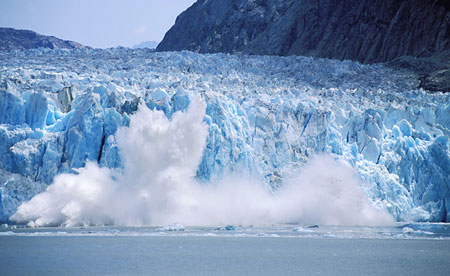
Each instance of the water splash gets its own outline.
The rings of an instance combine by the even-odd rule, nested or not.
[[[123,170],[100,168],[96,163],[90,162],[76,174],[64,174],[57,176],[47,190],[21,205],[10,220],[38,226],[119,225],[133,226],[152,225],[166,225],[176,222],[188,225],[200,225],[294,223],[336,224],[355,225],[383,225],[393,223],[393,219],[387,212],[374,208],[359,188],[359,183],[352,169],[326,156],[316,156],[295,177],[286,180],[282,188],[274,192],[268,191],[262,184],[248,176],[238,175],[227,176],[217,183],[201,184],[195,179],[195,173],[200,163],[208,132],[203,120],[206,104],[196,96],[186,112],[176,112],[170,121],[161,111],[150,110],[143,104],[131,118],[130,126],[119,129],[116,135],[124,162]]]

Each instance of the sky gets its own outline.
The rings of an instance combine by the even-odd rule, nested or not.
[[[130,47],[144,41],[161,41],[166,33],[175,22],[176,17],[193,4],[196,0],[71,0],[0,0],[0,27],[8,27],[31,30],[44,35],[51,35],[62,39],[75,41],[88,46],[99,48],[104,48],[120,46]]]

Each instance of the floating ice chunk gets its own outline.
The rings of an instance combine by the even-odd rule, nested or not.
[[[228,226],[216,228],[216,230],[221,231],[235,231],[236,229],[234,225],[226,225]]]
[[[426,231],[422,230],[421,231],[420,226],[411,225],[415,228],[419,227],[418,228],[420,229],[413,229],[412,227],[403,227],[402,232],[404,234],[418,236],[430,236],[436,234],[430,231]]]
[[[236,230],[235,226],[231,225],[227,225],[225,228],[225,230],[229,231],[233,231]]]
[[[299,226],[297,227],[296,227],[291,231],[296,232],[303,232],[305,233],[314,232],[313,230],[309,229],[304,229],[303,227]]]
[[[405,227],[402,229],[402,233],[405,234],[413,234],[415,232],[414,229],[413,229],[409,227]]]
[[[182,224],[176,223],[172,224],[171,224],[167,226],[165,226],[159,229],[161,231],[185,231],[185,227]]]

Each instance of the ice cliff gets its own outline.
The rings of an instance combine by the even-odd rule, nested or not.
[[[206,145],[195,177],[201,182],[214,181],[231,172],[246,171],[258,178],[270,189],[276,190],[284,179],[303,166],[310,157],[318,153],[327,153],[355,168],[363,184],[361,188],[375,205],[385,206],[397,220],[438,221],[449,221],[450,191],[450,94],[432,93],[417,88],[417,80],[413,75],[377,64],[365,65],[351,61],[342,61],[305,57],[237,56],[222,54],[197,54],[190,52],[154,53],[148,50],[117,49],[105,50],[80,49],[76,50],[34,50],[0,53],[0,220],[5,221],[14,213],[20,203],[43,191],[59,173],[73,172],[91,160],[103,167],[121,168],[123,163],[116,139],[116,132],[119,127],[128,125],[140,102],[144,102],[150,109],[162,110],[169,120],[176,111],[187,109],[195,95],[199,95],[207,103],[204,121],[208,127]]]

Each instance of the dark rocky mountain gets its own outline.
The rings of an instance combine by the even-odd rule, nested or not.
[[[365,63],[388,61],[400,56],[423,56],[429,53],[450,48],[450,12],[441,2],[430,0],[409,0],[405,1],[391,0],[244,0],[200,0],[179,16],[174,26],[169,30],[157,50],[189,50],[197,52],[217,52],[280,55],[305,55],[329,58],[358,60]]]
[[[0,28],[0,51],[22,50],[38,48],[48,48],[53,49],[64,48],[69,49],[88,48],[76,42],[64,40],[51,36],[47,36],[41,35],[33,31],[27,30],[19,30],[11,28]]]
[[[450,5],[448,0],[226,0],[199,0],[188,9],[179,15],[174,26],[168,31],[163,40],[157,47],[157,51],[187,50],[204,53],[212,53],[216,52],[273,55],[302,55],[338,59],[349,59],[367,63],[391,61],[403,56],[411,56],[408,60],[395,61],[389,65],[412,69],[419,75],[427,89],[444,89],[438,86],[425,84],[433,72],[441,77],[443,69],[448,74],[448,62],[438,61],[442,56],[432,56],[450,48]],[[414,68],[416,63],[426,63],[428,68],[439,67],[439,73]]]

